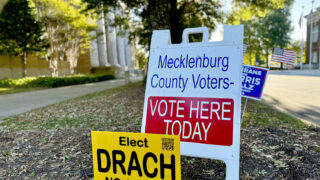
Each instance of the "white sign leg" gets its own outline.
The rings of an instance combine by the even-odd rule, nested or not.
[[[239,177],[239,161],[237,158],[234,160],[228,160],[224,161],[226,165],[226,180],[237,180]]]

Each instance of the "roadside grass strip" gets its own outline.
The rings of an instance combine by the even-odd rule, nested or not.
[[[281,127],[294,128],[292,129],[299,128],[305,128],[309,126],[300,120],[285,113],[279,111],[274,108],[266,103],[248,99],[247,107],[245,112],[244,119],[242,123],[242,127],[245,127],[253,125],[260,126],[268,126]],[[244,104],[244,99],[243,97],[242,103]]]

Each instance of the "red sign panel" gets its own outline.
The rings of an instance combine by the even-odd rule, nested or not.
[[[217,145],[231,146],[233,142],[233,117],[234,103],[233,99],[223,98],[212,98],[178,97],[164,97],[152,96],[148,98],[148,102],[146,118],[146,127],[145,132],[147,133],[180,135],[181,141]]]

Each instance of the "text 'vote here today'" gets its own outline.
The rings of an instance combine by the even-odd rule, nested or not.
[[[148,99],[146,132],[163,134],[180,135],[180,141],[229,146],[232,145],[233,129],[233,118],[234,102],[232,99],[224,98],[204,98],[182,97],[166,97],[150,96]]]

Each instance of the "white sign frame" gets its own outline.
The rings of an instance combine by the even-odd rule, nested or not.
[[[230,98],[234,100],[233,127],[233,144],[230,146],[212,145],[199,143],[181,142],[181,155],[196,157],[215,159],[224,161],[226,165],[226,179],[239,179],[240,144],[240,129],[241,123],[240,119],[241,109],[241,89],[242,85],[241,81],[242,69],[243,47],[243,25],[236,26],[224,26],[224,37],[223,41],[211,42],[208,41],[209,33],[207,27],[185,29],[183,33],[183,40],[181,44],[171,44],[170,30],[158,30],[153,32],[150,51],[147,81],[145,96],[143,116],[141,132],[145,134],[146,122],[147,103],[149,96],[164,96],[187,97],[199,97],[226,98]],[[191,89],[187,89],[184,93],[179,93],[179,90],[169,89],[171,90],[156,89],[152,88],[150,84],[152,73],[156,72],[164,75],[170,73],[168,70],[160,70],[155,68],[160,54],[165,52],[169,54],[196,53],[194,54],[207,52],[210,53],[214,52],[220,55],[227,55],[231,58],[229,62],[231,70],[228,73],[234,82],[234,86],[230,88],[227,92],[221,90],[217,91],[201,90],[192,91]],[[189,43],[188,36],[194,33],[202,33],[203,35],[202,42]],[[188,73],[188,70],[182,70],[182,74],[184,72]],[[199,71],[199,73],[204,71],[203,69]],[[219,71],[220,75],[223,73]],[[210,72],[212,74],[212,68]]]

